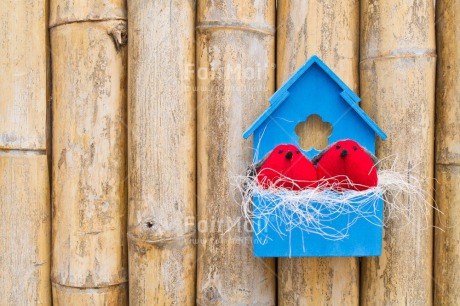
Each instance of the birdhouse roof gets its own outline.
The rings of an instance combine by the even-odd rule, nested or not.
[[[275,111],[286,99],[289,95],[289,89],[313,64],[317,64],[343,91],[339,94],[344,99],[344,103],[348,103],[349,105],[365,122],[383,141],[388,137],[371,118],[357,105],[361,100],[327,65],[317,56],[314,55],[287,80],[269,99],[270,105],[266,111],[246,130],[243,136],[246,139],[267,119],[272,115]]]

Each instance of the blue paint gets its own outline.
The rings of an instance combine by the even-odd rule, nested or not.
[[[266,199],[254,196],[254,232],[253,236],[254,250],[254,255],[258,257],[290,257],[319,256],[323,257],[330,256],[379,256],[381,252],[383,207],[382,200],[374,201],[375,197],[362,204],[360,211],[370,214],[365,218],[360,218],[356,213],[340,214],[332,212],[319,203],[311,203],[311,209],[318,209],[327,216],[321,222],[323,231],[322,235],[306,232],[298,228],[290,229],[289,225],[280,222],[279,217],[280,213],[272,215],[268,220],[265,216],[258,218],[261,214],[257,207],[276,206],[276,201],[265,203]],[[363,198],[356,198],[357,203]],[[351,227],[347,226],[352,223]]]
[[[333,130],[328,139],[329,144],[344,139],[353,139],[371,152],[375,154],[375,139],[377,134],[383,141],[387,138],[386,134],[376,125],[358,105],[360,98],[348,87],[338,77],[333,71],[316,56],[312,56],[269,100],[270,106],[248,129],[243,136],[246,140],[253,133],[254,149],[254,160],[258,161],[279,144],[293,144],[299,146],[299,138],[295,132],[295,127],[313,114],[319,115],[322,120],[331,124]],[[381,222],[370,222],[360,218],[350,229],[347,237],[339,241],[328,240],[316,234],[309,234],[299,230],[287,231],[285,237],[280,237],[277,232],[269,227],[265,228],[265,237],[270,237],[262,244],[259,237],[254,236],[254,255],[262,257],[310,256],[375,256],[381,254],[382,226]],[[345,215],[334,220],[328,225],[341,229],[344,223],[355,216]],[[383,210],[383,200],[370,203],[375,208],[376,214],[380,217]],[[313,148],[303,152],[311,160],[319,151]],[[255,221],[256,230],[264,228],[260,223]],[[253,202],[257,205],[260,199],[255,197]],[[257,206],[254,212],[257,221]]]
[[[324,92],[334,88],[334,92],[328,93],[333,94],[338,90],[345,93],[348,98],[347,103],[351,104],[351,100],[359,104],[360,99],[330,68],[314,54],[309,60],[286,81],[272,96],[269,100],[270,106],[245,132],[242,136],[246,139],[263,123],[274,114],[276,110],[292,93],[295,94],[295,89],[299,84],[308,86],[308,88],[300,88],[301,95],[299,97],[310,101],[306,102],[318,105],[324,104],[324,101],[317,100],[313,101],[310,100],[329,94]],[[383,140],[387,138],[386,134],[363,112],[360,112],[359,115],[378,136]],[[300,91],[298,87],[296,92]]]

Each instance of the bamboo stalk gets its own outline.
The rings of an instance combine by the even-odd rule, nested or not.
[[[50,270],[50,195],[46,147],[47,69],[47,17],[48,9],[46,1],[11,1],[0,2],[0,69],[1,73],[0,90],[0,266],[0,305],[51,305],[51,291],[49,278]]]
[[[294,1],[280,0],[278,4],[277,15],[277,87],[281,86],[305,61],[315,54],[323,60],[353,91],[357,92],[359,87],[358,68],[359,56],[359,1],[355,0],[339,1],[306,1],[298,0]]]
[[[127,279],[126,204],[125,161],[126,145],[125,113],[126,55],[124,45],[126,37],[125,21],[117,19],[86,22],[87,8],[80,2],[55,0],[51,2],[51,11],[60,12],[59,8],[65,7],[71,13],[62,16],[52,14],[50,19],[51,31],[53,94],[53,231],[53,263],[52,267],[53,301],[56,305],[101,305],[108,301],[117,301],[118,305],[127,304],[126,283]]]
[[[47,84],[46,73],[47,57],[46,46],[47,42],[46,31],[47,12],[46,1],[37,1],[32,4],[23,0],[18,1],[9,0],[0,2],[0,15],[2,36],[0,36],[0,64],[1,70],[0,93],[0,112],[2,120],[0,126],[0,149],[46,150],[46,114]]]
[[[50,217],[48,171],[46,155],[30,153],[5,153],[1,152],[0,158],[0,248],[3,252],[0,256],[0,269],[2,277],[0,279],[0,305],[51,305],[51,292],[49,279],[50,267]],[[44,107],[46,101],[42,98]]]
[[[403,171],[420,179],[426,192],[428,202],[432,191],[434,128],[434,94],[435,72],[434,9],[433,1],[405,2],[383,1],[363,1],[361,9],[361,43],[360,86],[363,107],[389,136],[388,141],[377,141],[377,154],[380,158],[389,157],[396,158]],[[362,259],[361,304],[366,305],[432,305],[432,215],[415,211],[411,225],[403,218],[389,222],[384,231],[383,251],[380,257]],[[403,196],[398,200],[409,203],[409,199]]]
[[[359,31],[359,1],[354,0],[342,1],[278,1],[277,22],[278,27],[277,36],[277,86],[279,87],[310,57],[314,54],[318,55],[356,93],[358,89]],[[359,299],[359,267],[357,258],[292,258],[292,259],[278,259],[278,301],[280,305],[358,305]],[[316,135],[323,135],[319,121],[317,126],[309,130],[309,135],[298,131],[300,139],[311,139]]]
[[[130,1],[128,10],[129,30],[129,92],[128,96],[129,120],[129,148],[128,153],[129,175],[129,218],[128,223],[130,290],[130,305],[195,305],[196,248],[194,242],[195,232],[196,120],[195,79],[193,70],[195,62],[195,1]]]
[[[252,249],[250,231],[246,230],[242,220],[237,193],[234,188],[234,176],[244,173],[246,168],[252,161],[251,143],[242,141],[242,133],[268,106],[267,101],[274,89],[274,38],[275,4],[273,0],[252,2],[241,0],[229,1],[198,1],[197,26],[197,91],[198,161],[197,165],[198,183],[197,201],[198,230],[197,303],[201,305],[272,305],[276,303],[274,260],[255,258]]]
[[[443,214],[439,214],[439,219],[435,218],[437,226],[443,230],[435,230],[435,263],[434,305],[455,305],[460,299],[460,280],[458,276],[458,268],[460,264],[460,229],[458,228],[460,195],[460,133],[460,86],[458,80],[460,61],[460,1],[438,1],[436,9],[436,28],[438,53],[436,95],[436,203]]]

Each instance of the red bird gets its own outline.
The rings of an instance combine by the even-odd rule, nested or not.
[[[377,161],[376,157],[364,148],[359,145],[356,141],[350,140],[341,140],[331,145],[325,149],[313,159],[313,163],[317,166],[317,176],[319,180],[324,180],[324,182],[320,182],[321,185],[338,190],[342,190],[351,189],[360,191],[377,186],[378,181],[376,165]]]
[[[278,146],[264,157],[255,167],[257,175],[257,180],[259,185],[266,189],[272,186],[293,190],[299,190],[310,187],[316,187],[316,171],[310,160],[301,152],[299,148],[294,145],[288,144],[284,144]]]

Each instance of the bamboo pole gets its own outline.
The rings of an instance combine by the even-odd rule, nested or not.
[[[48,8],[45,1],[10,1],[0,2],[0,69],[1,73],[0,90],[0,266],[0,305],[51,305],[51,291],[49,278],[50,270],[50,216],[49,183],[46,147],[47,69],[47,18]]]
[[[0,3],[0,29],[3,33],[0,37],[0,64],[1,70],[0,93],[0,113],[2,120],[0,126],[0,149],[46,150],[46,117],[47,81],[46,76],[47,54],[46,49],[47,39],[46,32],[47,10],[46,1],[37,1],[32,4],[26,1],[7,0]]]
[[[314,54],[318,55],[353,91],[358,92],[359,28],[359,1],[354,0],[342,1],[289,1],[278,1],[277,22],[277,87],[281,86],[306,60]],[[278,259],[278,299],[279,305],[358,305],[359,299],[359,266],[357,258],[292,258],[292,259]],[[300,139],[312,139],[316,134],[323,135],[320,131],[325,126],[319,126],[320,120],[317,127],[313,126],[309,131],[298,131]]]
[[[242,133],[268,106],[267,101],[274,89],[274,42],[275,0],[250,2],[242,0],[230,1],[198,1],[197,20],[197,92],[198,160],[197,167],[198,189],[197,195],[198,234],[197,299],[198,305],[274,305],[276,293],[274,259],[254,258],[251,241],[251,235],[242,221],[237,194],[234,188],[234,176],[243,174],[252,160],[252,142],[242,140]]]
[[[430,201],[432,192],[434,132],[434,91],[436,58],[434,35],[434,6],[432,1],[400,2],[382,0],[378,1],[362,1],[361,12],[361,42],[360,85],[363,108],[390,137],[384,142],[377,141],[377,154],[380,158],[389,157],[396,158],[403,171],[420,179],[426,192],[427,200]],[[361,304],[366,305],[432,305],[432,215],[415,211],[411,225],[403,218],[389,222],[384,231],[384,236],[382,256],[362,259]],[[402,203],[409,203],[409,199],[401,196]]]
[[[0,279],[0,305],[51,305],[51,294],[49,278],[50,268],[50,217],[48,171],[46,154],[24,153],[11,151],[7,153],[0,152],[0,248],[3,252],[0,256],[0,269],[2,277]],[[46,106],[44,96],[41,100]]]
[[[52,179],[53,189],[53,263],[52,267],[53,301],[56,305],[105,305],[110,301],[117,301],[118,305],[127,304],[127,270],[125,158],[126,146],[125,114],[126,52],[123,46],[126,38],[126,26],[122,16],[108,12],[101,16],[90,11],[99,6],[107,8],[116,7],[119,3],[115,0],[110,6],[105,2],[95,2],[86,7],[86,1],[70,1],[53,0],[51,4],[51,32],[53,115],[53,175]]]
[[[195,305],[196,247],[194,243],[195,232],[196,120],[195,79],[193,70],[195,62],[195,1],[161,1],[129,1],[128,14],[129,42],[128,46],[129,62],[128,98],[129,128],[128,162],[129,166],[129,218],[128,223],[130,290],[130,305]]]
[[[435,260],[434,305],[455,305],[460,299],[460,279],[458,275],[458,267],[460,267],[460,230],[457,225],[460,218],[460,146],[460,85],[458,79],[460,60],[460,0],[453,1],[438,1],[436,9],[436,29],[438,54],[436,96],[436,182],[436,203],[443,214],[439,214],[436,225],[442,229],[435,231]]]

